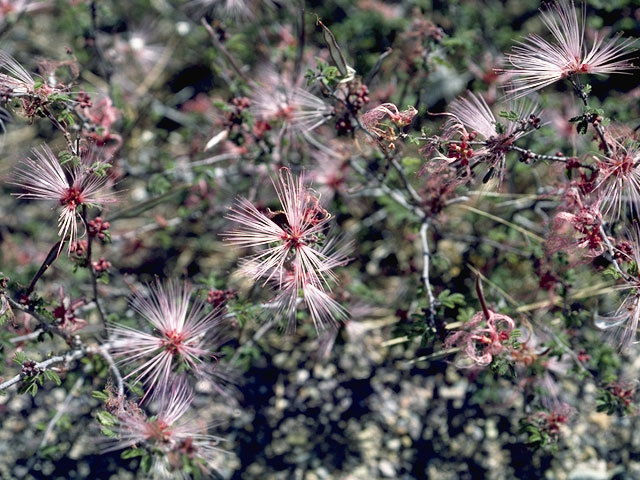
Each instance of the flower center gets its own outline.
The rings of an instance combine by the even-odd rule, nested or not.
[[[162,342],[162,347],[174,355],[179,355],[184,346],[183,342],[185,339],[184,333],[176,331],[170,331],[164,334],[166,338]]]
[[[63,205],[73,209],[80,205],[84,203],[84,197],[82,191],[74,187],[69,187],[66,191],[60,200],[61,205]]]
[[[159,443],[169,443],[171,431],[167,428],[169,427],[164,421],[160,420],[153,421],[149,421],[146,425],[146,439]]]
[[[624,177],[628,175],[633,170],[634,164],[634,160],[631,156],[627,155],[616,163],[615,170],[615,174],[619,177]]]

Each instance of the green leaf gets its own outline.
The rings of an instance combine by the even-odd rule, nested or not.
[[[152,456],[148,453],[145,452],[145,454],[142,458],[140,462],[140,467],[143,471],[143,472],[147,473],[150,471],[152,463]]]
[[[141,397],[144,395],[144,392],[139,383],[137,383],[129,386],[129,390],[134,394]]]
[[[618,271],[613,264],[611,264],[602,272],[604,276],[609,276],[616,280],[620,279],[622,277],[620,273]]]
[[[55,372],[51,370],[45,370],[44,374],[47,379],[55,382],[57,386],[60,386],[62,382],[58,374]]]
[[[98,177],[106,176],[108,172],[106,171],[113,166],[111,164],[107,162],[95,162],[91,167],[91,169],[95,175],[100,176]]]
[[[58,101],[62,102],[66,102],[71,100],[69,96],[65,94],[58,92],[54,92],[47,97],[47,100],[52,103],[58,102]]]
[[[147,190],[151,193],[155,194],[162,195],[168,192],[171,187],[170,181],[161,174],[152,175],[147,184]]]
[[[116,438],[118,435],[112,430],[106,427],[102,426],[101,428],[101,432],[106,436],[110,438]]]
[[[37,393],[38,389],[38,386],[36,382],[34,382],[30,384],[26,391],[26,393],[28,393],[32,395],[32,397],[35,397]]]
[[[104,426],[113,426],[117,424],[117,418],[113,415],[105,411],[101,411],[97,413],[96,417],[99,422]]]
[[[16,351],[14,357],[14,362],[18,363],[19,365],[23,365],[28,359],[24,352],[20,351]]]
[[[124,450],[121,454],[121,458],[123,459],[127,459],[139,457],[145,455],[146,451],[144,449],[136,448],[129,448],[131,449]]]
[[[108,272],[104,271],[103,271],[96,279],[98,283],[101,283],[106,285],[109,284],[109,277]]]
[[[517,113],[513,111],[501,111],[499,114],[500,117],[508,120],[512,122],[515,122],[519,120],[519,117]]]
[[[447,288],[440,293],[438,297],[439,303],[447,308],[453,309],[457,305],[465,305],[466,303],[465,299],[463,295],[459,293],[452,293]]]
[[[109,398],[107,394],[102,391],[93,391],[92,393],[92,397],[99,400],[104,401],[106,402],[108,399]]]

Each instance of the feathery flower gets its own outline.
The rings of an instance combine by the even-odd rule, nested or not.
[[[187,3],[187,9],[191,10],[201,15],[209,11],[212,11],[221,17],[236,20],[245,20],[254,18],[254,13],[261,3],[266,3],[270,6],[270,2],[265,2],[262,0],[192,0]]]
[[[468,158],[472,157],[484,161],[489,167],[490,175],[497,174],[502,182],[504,176],[505,164],[505,155],[509,148],[514,142],[540,126],[540,110],[537,104],[528,99],[508,103],[508,109],[516,115],[517,121],[498,122],[486,102],[481,96],[468,92],[467,97],[459,97],[450,104],[449,120],[445,124],[445,136],[450,137],[459,133],[465,141],[474,139],[477,135],[487,143],[479,148],[466,152],[466,167],[468,163]],[[458,146],[454,144],[450,147],[456,152],[451,152],[455,158],[460,158]]]
[[[302,298],[308,309],[316,331],[324,330],[328,326],[335,328],[339,322],[346,320],[348,313],[346,309],[330,296],[322,285],[316,286],[310,277],[298,271],[297,267],[293,265],[291,270],[286,272],[283,279],[280,283],[273,282],[278,293],[273,302],[278,311],[288,319],[287,328],[289,332],[294,331],[298,308],[298,299],[301,292]],[[327,257],[337,265],[343,264],[345,256],[337,255],[333,258]]]
[[[635,143],[624,145],[618,142],[612,142],[612,157],[605,157],[598,160],[598,168],[601,176],[596,185],[595,190],[602,198],[602,211],[604,215],[612,214],[614,218],[619,219],[626,203],[632,212],[637,214],[640,207],[640,146]]]
[[[602,219],[601,204],[601,198],[583,198],[575,188],[569,188],[566,194],[566,203],[558,213],[554,216],[552,229],[546,245],[547,249],[550,254],[563,250],[573,254],[577,248],[586,249],[586,255],[591,258],[603,253],[606,245],[601,232]]]
[[[635,68],[629,61],[624,59],[633,49],[634,40],[630,39],[619,41],[620,34],[606,41],[596,37],[590,49],[586,46],[584,38],[584,27],[586,14],[584,2],[581,8],[581,18],[579,19],[573,0],[558,0],[541,12],[543,22],[553,36],[553,41],[548,41],[536,34],[532,34],[524,41],[513,47],[512,52],[507,58],[511,66],[504,70],[512,75],[506,94],[515,98],[523,96],[543,88],[559,80],[578,74],[604,74],[619,73]]]
[[[134,382],[141,381],[147,390],[145,397],[153,390],[154,396],[163,395],[167,392],[174,374],[181,367],[185,367],[199,377],[205,376],[205,358],[215,358],[214,349],[224,341],[225,332],[222,326],[222,319],[216,310],[208,314],[203,311],[205,306],[204,302],[197,300],[189,307],[193,291],[186,283],[170,280],[164,283],[158,282],[149,286],[150,294],[149,299],[136,292],[131,302],[132,308],[144,318],[154,329],[151,333],[122,325],[115,325],[108,327],[112,337],[111,348],[115,356],[121,358],[120,362],[124,365],[140,364],[124,378],[134,378]]]
[[[281,135],[286,132],[304,136],[327,121],[334,113],[333,107],[314,95],[299,87],[285,88],[275,85],[268,85],[267,87],[257,89],[252,96],[251,107],[252,112],[262,120],[269,122],[278,122],[282,124]]]
[[[380,138],[380,137],[387,138],[390,132],[384,130],[382,123],[387,118],[398,127],[404,127],[409,125],[418,112],[413,106],[409,106],[406,110],[400,111],[393,103],[385,103],[369,110],[362,115],[362,122],[363,126]]]
[[[87,324],[86,320],[76,317],[76,310],[85,305],[85,300],[82,298],[74,300],[72,298],[65,296],[63,288],[61,286],[59,292],[60,303],[53,309],[53,314],[60,328],[69,332],[72,333],[85,327]]]
[[[58,234],[61,238],[60,248],[68,239],[70,249],[72,244],[78,240],[78,219],[81,207],[103,206],[116,201],[114,194],[108,190],[106,175],[98,175],[93,168],[96,162],[93,151],[85,150],[80,157],[80,161],[70,166],[61,164],[49,147],[45,145],[41,150],[34,150],[34,158],[28,158],[23,161],[22,165],[16,168],[13,184],[23,188],[27,193],[17,194],[19,198],[54,201],[59,203],[61,209],[58,221]]]
[[[613,332],[620,350],[626,350],[636,342],[637,332],[640,320],[640,274],[637,267],[640,263],[640,228],[635,223],[633,230],[627,234],[627,240],[624,244],[626,248],[622,249],[618,247],[617,255],[622,266],[626,263],[635,264],[635,268],[629,268],[626,275],[623,279],[624,283],[616,289],[629,292],[619,306],[612,314],[597,316],[595,323],[598,328]]]
[[[508,340],[515,326],[514,320],[506,315],[487,310],[487,312],[480,311],[473,316],[465,325],[466,330],[456,332],[451,334],[445,339],[445,346],[449,348],[456,344],[461,347],[472,362],[472,365],[483,366],[487,366],[492,362],[493,357],[505,351],[505,347],[504,342]],[[486,327],[479,326],[486,320]]]
[[[0,73],[0,88],[12,94],[26,94],[33,93],[35,88],[35,82],[33,78],[12,56],[1,50],[0,51],[0,70],[7,73]]]
[[[18,17],[20,15],[26,12],[33,12],[50,7],[49,2],[38,0],[0,0],[0,22],[5,21],[10,16]]]
[[[349,166],[348,153],[341,150],[333,150],[328,148],[324,151],[314,151],[312,155],[315,165],[309,176],[317,190],[324,205],[328,205],[330,201],[334,198],[336,194],[344,194],[347,188],[347,183],[349,171]]]
[[[118,438],[108,450],[111,451],[140,445],[162,452],[163,456],[156,467],[166,472],[180,471],[183,465],[183,455],[208,471],[213,469],[218,456],[223,451],[217,447],[221,439],[206,433],[209,426],[202,426],[196,419],[185,416],[192,404],[193,394],[184,377],[180,377],[160,399],[158,412],[156,416],[149,418],[134,402],[123,401],[113,413],[118,422],[113,429]]]
[[[241,199],[228,216],[230,220],[239,223],[239,227],[225,234],[226,240],[235,245],[245,247],[264,248],[259,252],[245,261],[241,271],[255,280],[263,280],[264,284],[271,283],[281,291],[276,300],[278,307],[294,315],[299,291],[303,294],[315,325],[320,328],[331,319],[335,320],[342,317],[341,310],[326,292],[330,288],[330,284],[336,280],[333,269],[346,263],[348,245],[337,248],[337,239],[325,240],[323,233],[331,216],[321,205],[317,194],[305,186],[304,176],[295,177],[284,167],[273,184],[283,211],[262,213],[247,199]]]

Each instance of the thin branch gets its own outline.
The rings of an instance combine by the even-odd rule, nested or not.
[[[85,353],[84,349],[75,349],[62,356],[55,356],[36,364],[34,368],[45,371],[49,366],[61,363],[68,364],[84,355]],[[22,372],[21,373],[6,381],[0,385],[0,391],[4,390],[20,382],[25,376]]]
[[[435,327],[435,323],[436,309],[435,311],[436,300],[434,296],[430,282],[429,272],[430,268],[430,254],[428,240],[428,228],[430,224],[430,219],[425,218],[422,223],[420,229],[420,234],[422,247],[423,265],[422,279],[429,299],[429,315],[430,325],[433,329]]]
[[[38,329],[28,334],[13,337],[8,341],[13,344],[14,344],[35,339],[42,334],[44,330],[42,329]]]
[[[58,421],[66,411],[70,404],[72,399],[75,394],[80,388],[84,382],[84,377],[80,375],[70,390],[62,404],[58,409],[53,417],[49,422],[47,426],[41,442],[39,446],[39,450],[43,448],[47,445],[48,439]]]
[[[373,68],[369,73],[365,80],[365,85],[369,85],[378,73],[380,70],[383,62],[392,52],[392,50],[389,46],[386,51],[381,54]]]
[[[613,157],[613,151],[610,145],[606,139],[605,132],[601,124],[596,121],[597,116],[590,114],[588,119],[594,128],[599,138],[605,149],[605,153],[609,158]],[[589,108],[588,99],[587,93],[584,90],[573,78],[569,77],[568,80],[571,84],[578,95],[582,101],[585,107]]]
[[[489,321],[491,317],[490,309],[489,311],[484,294],[482,283],[480,276],[477,276],[475,284],[476,292],[482,308],[482,310],[486,320]]]
[[[109,366],[112,373],[115,378],[119,396],[124,396],[124,385],[122,376],[114,360],[108,351],[105,345],[102,345],[97,348],[96,353],[103,357]]]
[[[299,0],[300,6],[299,10],[298,41],[296,57],[295,61],[293,78],[296,82],[300,74],[301,69],[305,43],[306,39],[305,22],[305,0]]]
[[[402,193],[390,187],[372,174],[366,171],[362,166],[357,163],[353,157],[349,159],[351,167],[357,172],[366,178],[375,180],[379,183],[379,188],[391,197],[394,201],[413,213],[420,219],[425,218],[426,214],[420,209],[412,205]]]
[[[506,148],[511,151],[515,151],[527,156],[527,157],[535,160],[550,161],[558,162],[567,164],[572,157],[567,157],[556,155],[540,154],[532,151],[532,150],[519,147],[515,145],[511,145]],[[579,167],[589,169],[593,171],[598,170],[596,166],[591,165],[580,162],[576,163]]]
[[[572,157],[563,156],[559,155],[541,154],[525,148],[513,145],[504,145],[504,148],[509,151],[514,151],[527,156],[533,160],[558,162],[567,164]],[[489,146],[489,142],[481,140],[475,141],[468,141],[466,145],[481,146],[485,147]],[[597,167],[580,162],[576,164],[580,167],[589,169],[593,171],[597,170]],[[460,140],[442,140],[442,142],[450,144],[459,144],[463,142]],[[425,140],[433,141],[433,139],[421,138],[420,140]]]
[[[602,224],[600,226],[600,233],[611,257],[611,261],[614,266],[617,272],[627,281],[631,283],[635,283],[635,280],[629,276],[626,272],[624,272],[618,263],[615,257],[615,250],[609,239],[608,235],[606,233]]]
[[[235,72],[246,84],[251,85],[252,83],[246,76],[240,67],[236,62],[224,45],[219,40],[217,35],[207,21],[203,18],[201,22],[209,34],[215,46],[223,55],[229,64]]]
[[[44,317],[35,311],[26,307],[12,299],[10,296],[6,295],[7,300],[13,309],[18,310],[30,316],[39,322],[39,326],[45,331],[57,334],[69,342],[71,338],[71,334],[48,322],[48,320]]]
[[[400,177],[405,189],[409,194],[414,203],[418,206],[422,203],[422,199],[420,196],[410,183],[402,166],[398,162],[395,158],[390,158],[390,162],[393,167],[398,173]]]
[[[448,355],[457,353],[461,351],[460,347],[456,347],[446,350],[442,350],[429,355],[419,357],[415,359],[408,361],[407,364],[410,365],[423,361],[431,360],[447,356]]]
[[[93,239],[92,235],[88,233],[87,248],[87,267],[90,273],[92,282],[93,300],[103,325],[106,326],[106,318],[102,309],[99,299],[97,280],[97,276],[92,263],[92,251]],[[83,205],[82,214],[82,219],[88,231],[89,229],[87,218],[87,210],[86,205]]]

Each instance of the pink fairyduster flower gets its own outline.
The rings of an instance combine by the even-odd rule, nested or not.
[[[637,332],[640,319],[640,274],[637,267],[640,263],[640,229],[636,223],[633,230],[627,234],[628,240],[624,244],[627,248],[618,251],[618,257],[621,262],[635,264],[635,268],[629,269],[623,279],[624,283],[618,286],[617,290],[628,292],[618,308],[613,313],[606,315],[599,315],[596,319],[595,323],[598,328],[612,332],[620,350],[627,350],[636,342]]]
[[[506,315],[497,313],[489,310],[476,313],[465,325],[466,330],[453,333],[449,335],[445,341],[445,345],[448,349],[454,345],[461,347],[472,362],[471,366],[475,365],[484,367],[490,364],[495,356],[506,350],[504,342],[509,339],[512,332],[515,326],[515,321]],[[485,319],[486,321],[486,327],[480,326]]]
[[[640,146],[636,143],[625,145],[614,141],[611,157],[605,157],[599,160],[597,165],[600,173],[600,177],[594,190],[602,197],[602,210],[604,215],[611,214],[613,218],[619,219],[624,210],[625,204],[633,213],[638,214],[640,206]]]
[[[570,188],[567,193],[567,201],[564,207],[554,217],[550,236],[547,241],[547,250],[552,254],[562,250],[572,253],[576,248],[585,249],[588,257],[595,257],[603,253],[606,247],[601,231],[602,220],[601,205],[601,199],[586,201],[574,188]]]
[[[361,120],[364,127],[380,138],[388,138],[389,132],[383,129],[382,122],[388,118],[392,123],[401,128],[409,125],[418,112],[413,106],[409,106],[406,110],[400,111],[393,103],[385,103],[369,110],[363,114]]]
[[[336,303],[326,292],[336,279],[332,269],[347,262],[346,253],[347,245],[336,249],[337,240],[324,240],[324,231],[331,216],[320,204],[318,196],[306,186],[303,174],[296,179],[288,169],[282,168],[277,182],[272,181],[283,211],[262,213],[247,199],[241,199],[227,217],[241,225],[224,235],[228,241],[236,246],[262,248],[260,252],[245,261],[241,271],[255,280],[262,280],[266,283],[271,283],[281,291],[276,300],[276,304],[291,315],[295,315],[298,295],[300,290],[317,328],[321,328],[328,321],[343,317],[342,308],[336,308]]]
[[[10,15],[17,17],[23,13],[28,12],[33,12],[50,7],[50,2],[38,0],[0,0],[0,22],[5,20]]]
[[[149,286],[150,296],[146,298],[136,292],[131,302],[132,308],[144,318],[154,329],[151,333],[122,325],[115,325],[108,327],[112,337],[111,348],[114,355],[119,358],[122,365],[137,365],[124,379],[133,378],[135,383],[141,381],[147,390],[145,397],[153,390],[155,396],[166,394],[176,371],[182,367],[186,368],[197,376],[205,376],[205,359],[215,359],[214,349],[223,342],[225,333],[222,327],[222,319],[216,310],[209,313],[204,313],[205,303],[198,300],[190,307],[190,300],[194,291],[185,284],[172,279],[164,283],[159,281]]]
[[[534,102],[527,100],[509,103],[508,107],[510,111],[514,112],[518,120],[502,123],[498,122],[484,98],[469,91],[466,98],[461,96],[450,104],[449,120],[445,124],[445,136],[450,137],[456,134],[460,134],[464,143],[479,136],[486,143],[478,148],[469,148],[464,157],[460,156],[458,145],[451,145],[454,152],[453,158],[465,159],[464,166],[468,166],[468,158],[475,158],[484,162],[489,166],[489,176],[497,173],[501,182],[504,176],[506,152],[510,149],[514,142],[540,126],[540,110]]]
[[[24,160],[21,166],[17,167],[15,171],[13,184],[25,189],[27,193],[17,194],[19,198],[56,201],[61,209],[58,221],[58,234],[61,238],[60,249],[65,241],[69,240],[69,248],[78,240],[78,220],[81,208],[88,207],[100,207],[116,201],[114,194],[108,190],[106,175],[100,175],[94,170],[96,162],[93,152],[89,149],[81,154],[79,162],[68,162],[74,164],[62,166],[49,147],[45,145],[41,150],[34,150],[35,159],[29,158]]]
[[[281,123],[280,136],[286,133],[307,137],[310,132],[324,123],[335,113],[333,107],[314,95],[299,87],[283,88],[278,85],[266,85],[268,86],[256,89],[251,99],[251,111],[260,119],[268,123]]]
[[[343,194],[346,192],[349,169],[348,153],[332,150],[328,148],[326,151],[315,151],[312,155],[315,162],[315,168],[310,172],[310,176],[320,195],[324,205],[327,205],[334,198],[336,194]]]
[[[303,273],[298,272],[294,265],[292,271],[288,271],[281,282],[274,284],[279,292],[273,302],[280,313],[288,317],[288,332],[294,331],[298,308],[298,299],[300,294],[310,313],[316,331],[324,330],[328,326],[335,329],[339,323],[347,318],[348,314],[347,310],[331,297],[323,285],[317,285]]]
[[[19,96],[33,93],[35,89],[35,82],[32,76],[11,56],[0,49],[0,71],[5,72],[0,74],[0,89],[6,94],[17,95]]]
[[[98,147],[108,146],[108,152],[113,153],[119,148],[122,143],[122,139],[120,135],[112,131],[112,126],[117,120],[120,112],[114,107],[111,98],[104,96],[97,103],[86,105],[81,110],[84,117],[88,120],[88,124],[85,130],[87,134],[95,143]]]
[[[640,296],[636,293],[631,292],[627,295],[619,306],[614,312],[607,315],[599,315],[595,322],[596,326],[603,330],[612,332],[620,350],[628,350],[636,341],[638,325],[640,318]],[[620,287],[623,288],[635,288],[630,286]],[[640,282],[637,283],[636,289],[640,286]]]
[[[629,61],[623,58],[633,50],[634,40],[629,39],[619,42],[619,35],[605,42],[596,36],[590,49],[586,45],[584,39],[584,27],[586,14],[584,2],[581,9],[581,18],[579,19],[573,0],[558,0],[545,10],[541,10],[542,21],[553,37],[553,41],[548,41],[535,34],[531,34],[525,41],[514,47],[507,58],[511,66],[505,69],[511,76],[511,82],[507,88],[507,94],[515,98],[523,96],[547,86],[559,80],[578,74],[604,74],[619,73],[635,68]]]
[[[110,451],[137,446],[142,446],[161,453],[162,457],[158,459],[155,468],[166,473],[176,472],[182,469],[185,456],[208,471],[215,468],[217,456],[224,451],[216,447],[222,439],[206,433],[210,426],[202,425],[195,418],[186,416],[193,400],[193,394],[184,377],[179,377],[159,399],[158,415],[149,418],[134,402],[118,402],[112,414],[116,417],[117,423],[113,429],[118,438],[108,450]]]
[[[59,293],[60,303],[54,308],[53,313],[54,317],[57,321],[60,328],[71,333],[79,330],[85,327],[87,324],[86,320],[76,317],[76,310],[86,304],[85,300],[81,298],[79,299],[73,300],[69,297],[65,296],[63,288],[61,286]]]
[[[208,11],[212,11],[221,17],[236,20],[245,20],[254,18],[256,9],[260,7],[260,3],[266,3],[262,0],[192,0],[187,3],[187,8],[201,15]],[[270,1],[266,4],[271,5]]]

